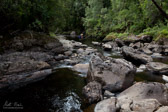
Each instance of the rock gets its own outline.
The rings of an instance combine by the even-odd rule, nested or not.
[[[163,47],[159,45],[155,46],[155,47],[152,51],[155,53],[162,53],[163,51]]]
[[[77,51],[78,54],[80,54],[84,52],[84,49],[83,48],[79,48]]]
[[[117,109],[116,104],[117,100],[114,96],[113,98],[110,98],[102,101],[97,104],[94,110],[94,112],[117,112]]]
[[[104,97],[111,98],[109,97],[114,97],[115,95],[116,94],[109,92],[111,91],[105,90],[104,95]]]
[[[84,87],[82,92],[90,104],[91,103],[95,103],[101,100],[102,98],[102,87],[100,83],[94,81],[89,83]]]
[[[155,99],[143,99],[145,100],[133,101],[133,102],[130,106],[133,112],[155,112],[153,111],[157,110],[157,108],[158,108],[162,105]]]
[[[125,46],[124,42],[123,41],[119,39],[115,39],[115,41],[119,47],[121,47]]]
[[[54,58],[55,57],[44,52],[15,52],[13,53],[3,54],[0,59],[1,62],[10,61],[14,62],[17,61],[21,61],[30,60],[28,59],[38,61],[43,61],[48,62],[53,60]]]
[[[137,72],[142,72],[146,70],[146,65],[141,65],[139,66],[141,67],[137,68]]]
[[[70,34],[71,37],[74,38],[76,37],[76,32],[74,31],[73,30]]]
[[[68,51],[64,52],[65,56],[71,56],[72,55],[72,51]]]
[[[162,54],[158,53],[153,53],[151,56],[154,58],[163,58]]]
[[[17,73],[17,74],[19,73],[26,72],[24,73],[29,72],[36,70],[36,71],[39,70],[43,69],[50,68],[50,65],[48,63],[40,61],[27,60],[25,61],[20,61],[12,62],[8,62],[0,63],[0,73],[2,73],[4,75],[14,74]]]
[[[102,45],[100,44],[102,43],[96,42],[93,41],[92,44],[98,46]]]
[[[68,65],[75,65],[79,63],[79,60],[66,59],[64,59],[64,63]]]
[[[112,46],[111,45],[106,43],[107,44],[103,44],[103,47],[105,51],[109,51],[112,50]]]
[[[162,75],[162,79],[166,82],[168,82],[168,76],[164,75]]]
[[[118,97],[119,105],[130,103],[133,101],[134,103],[134,101],[138,101],[146,99],[155,99],[159,101],[162,105],[168,105],[168,91],[167,87],[163,84],[155,82],[146,83],[140,82],[139,82],[135,84],[129,88],[124,91],[120,93]]]
[[[143,48],[142,50],[145,54],[150,55],[152,54],[152,51],[147,48]]]
[[[132,46],[134,49],[139,49],[141,47],[141,43],[140,42],[138,42],[136,43]]]
[[[149,62],[146,66],[148,71],[152,72],[154,74],[161,74],[168,75],[168,65],[160,62]]]
[[[125,58],[130,61],[134,63],[135,64],[145,64],[153,60],[151,57],[152,56],[149,56],[143,53],[137,51],[130,47],[124,46],[122,49],[122,53]]]
[[[89,64],[78,64],[73,67],[75,71],[77,71],[81,73],[87,74],[89,66]]]
[[[4,75],[5,76],[1,77],[0,84],[0,92],[3,92],[5,90],[16,89],[26,85],[33,82],[40,80],[44,78],[52,73],[52,70],[50,69],[44,69],[46,70],[42,70],[30,73],[20,74]]]
[[[168,106],[164,106],[160,107],[157,111],[154,112],[168,112]]]
[[[144,43],[148,43],[152,42],[153,38],[152,36],[148,35],[144,35],[140,37],[140,41]]]
[[[107,90],[111,92],[121,91],[127,88],[132,85],[134,80],[134,76],[136,72],[136,68],[129,62],[123,59],[113,59],[109,57],[104,58],[102,57],[97,56],[93,56],[90,62],[89,67],[87,78],[88,82],[95,81],[96,81],[102,84],[104,90]]]

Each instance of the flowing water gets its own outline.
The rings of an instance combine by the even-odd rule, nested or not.
[[[85,83],[85,79],[77,75],[79,74],[75,72],[68,68],[61,68],[54,71],[56,72],[52,74],[45,79],[38,82],[36,82],[14,91],[15,92],[8,93],[4,96],[0,98],[0,105],[2,105],[1,110],[5,111],[9,111],[11,109],[6,109],[2,107],[6,103],[14,105],[14,103],[20,104],[24,107],[20,109],[19,108],[13,109],[11,110],[13,111],[26,112],[82,112],[83,110],[87,110],[84,112],[91,112],[94,110],[89,109],[86,104],[82,95],[82,88],[84,87]],[[91,111],[86,111],[89,110]]]
[[[95,104],[88,106],[86,103],[84,98],[82,94],[82,88],[86,85],[85,78],[79,76],[79,73],[73,71],[69,68],[57,68],[54,73],[49,76],[45,79],[38,82],[33,83],[9,93],[5,95],[0,97],[0,112],[7,112],[5,111],[14,112],[93,112],[94,110]],[[163,82],[161,76],[154,75],[147,72],[140,72],[142,73],[137,73],[135,77],[135,81],[150,81]],[[91,45],[91,41],[96,40],[92,38],[90,39],[78,40],[85,44],[86,44],[91,47],[98,49],[98,51],[107,56],[109,56],[115,58],[123,58],[119,52],[108,52],[104,51],[101,47]],[[167,59],[155,59],[155,61],[159,61],[167,63]],[[6,108],[2,106],[7,106],[8,108]],[[10,108],[8,107],[13,107],[15,108]]]

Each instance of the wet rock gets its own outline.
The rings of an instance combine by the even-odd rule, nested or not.
[[[117,112],[116,101],[118,100],[114,97],[107,99],[102,101],[97,104],[94,110],[94,112]]]
[[[168,76],[164,75],[162,75],[162,79],[166,82],[168,82]]]
[[[87,74],[89,66],[89,64],[78,64],[73,67],[75,71],[77,71],[81,73]]]
[[[106,43],[107,44],[103,44],[103,47],[105,51],[111,51],[112,50],[112,46],[110,44]]]
[[[100,44],[102,43],[96,42],[93,41],[92,44],[98,46],[102,45]]]
[[[64,64],[69,65],[75,65],[79,63],[81,61],[79,60],[68,59],[64,59]]]
[[[149,62],[146,66],[148,71],[152,72],[154,74],[161,74],[168,75],[168,65],[160,62]]]
[[[104,95],[104,97],[109,98],[116,96],[114,95],[116,94],[109,92],[111,91],[105,90]]]
[[[89,67],[87,78],[88,82],[95,81],[96,81],[102,84],[103,89],[106,90],[113,92],[117,91],[121,91],[127,88],[132,85],[132,84],[134,80],[134,75],[136,72],[136,68],[129,62],[123,59],[114,59],[107,57],[105,58],[97,56],[93,56],[90,62]]]
[[[83,93],[89,103],[95,103],[101,100],[102,98],[102,87],[100,83],[94,81],[89,83],[83,88],[82,94]]]
[[[138,83],[137,83],[132,86],[126,90],[120,93],[118,97],[119,105],[126,104],[136,101],[147,99],[155,99],[159,101],[162,105],[168,105],[168,91],[167,87],[163,84],[155,82],[146,83],[140,82]]]
[[[142,72],[146,70],[146,65],[141,65],[139,66],[141,67],[137,68],[137,72]]]
[[[154,58],[163,58],[162,54],[158,53],[153,53],[151,56]]]
[[[157,111],[154,112],[168,112],[168,106],[164,106],[160,107]]]
[[[151,56],[149,56],[143,53],[139,52],[134,49],[130,47],[124,46],[122,49],[122,53],[125,58],[130,61],[134,63],[135,64],[145,64],[152,61],[153,59],[152,60]]]

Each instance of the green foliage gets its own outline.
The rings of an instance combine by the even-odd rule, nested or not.
[[[104,41],[116,40],[114,39],[118,38],[122,38],[123,39],[129,36],[131,34],[127,33],[117,33],[111,32],[113,33],[109,33],[104,39]]]
[[[102,5],[106,4],[107,0],[88,0],[88,5],[86,9],[86,16],[84,19],[84,24],[86,31],[87,35],[98,36],[103,36],[105,35],[110,38],[115,37],[114,35],[107,35],[109,32],[124,33],[129,33],[138,34],[142,32],[146,29],[155,27],[157,25],[161,23],[164,25],[167,23],[162,15],[157,8],[153,3],[151,0],[109,0],[108,3],[111,6]],[[154,0],[156,1],[158,5],[162,7],[164,11],[168,13],[168,6],[167,8],[168,1],[166,0],[165,1],[161,0]]]
[[[0,20],[4,20],[0,22],[0,29],[3,33],[2,29],[3,30],[29,29],[40,31],[49,32],[62,31],[67,30],[78,29],[82,26],[82,22],[81,22],[83,15],[84,17],[85,9],[85,5],[86,1],[84,0],[1,0],[0,3],[0,16],[1,14]],[[7,29],[6,28],[6,26],[12,26],[10,25],[14,26]]]
[[[155,27],[144,29],[146,30],[142,31],[144,32],[139,35],[152,35],[153,36],[155,41],[159,40],[161,38],[168,38],[168,25],[161,24],[154,26]]]

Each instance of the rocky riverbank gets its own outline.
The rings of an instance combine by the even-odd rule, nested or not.
[[[92,42],[92,44],[96,46],[101,46],[105,50],[113,52],[117,50],[123,55],[124,59],[114,59],[109,57],[99,56],[92,57],[89,66],[87,77],[88,84],[83,88],[83,93],[87,98],[89,103],[93,103],[98,102],[95,108],[95,112],[168,112],[168,88],[166,83],[162,84],[157,82],[135,82],[134,77],[137,72],[141,72],[146,71],[150,72],[153,76],[157,75],[161,75],[166,82],[168,78],[167,73],[167,63],[155,62],[155,58],[163,58],[167,56],[167,51],[168,47],[167,45],[168,39],[162,39],[156,42],[152,41],[152,37],[147,35],[139,37],[129,37],[125,40],[116,39],[116,40],[104,43]]]
[[[71,69],[80,73],[82,77],[86,77],[87,83],[82,92],[86,99],[89,104],[96,103],[95,112],[168,112],[168,87],[166,83],[150,82],[135,82],[135,76],[137,72],[147,71],[151,73],[153,76],[158,75],[163,76],[164,81],[168,81],[167,73],[168,69],[168,65],[166,63],[156,62],[154,58],[161,57],[161,58],[167,55],[167,45],[166,40],[161,40],[157,42],[152,41],[152,37],[150,36],[135,37],[127,40],[123,40],[117,39],[114,41],[104,43],[96,42],[92,42],[93,46],[98,46],[107,51],[112,53],[115,52],[119,52],[125,59],[117,58],[113,58],[109,56],[105,56],[98,52],[98,50],[80,42],[72,40],[68,40],[64,37],[60,36],[53,38],[41,33],[33,32],[29,31],[25,31],[20,34],[9,40],[4,41],[1,45],[0,66],[0,91],[15,89],[25,85],[42,79],[49,75],[53,72],[59,67],[70,67]]]

